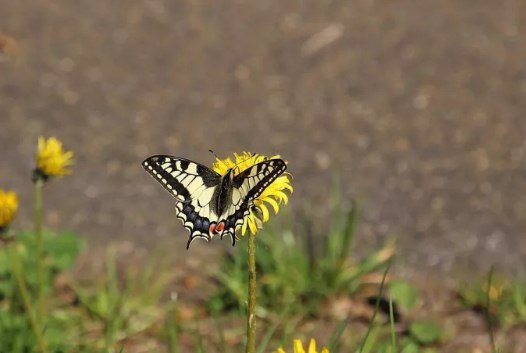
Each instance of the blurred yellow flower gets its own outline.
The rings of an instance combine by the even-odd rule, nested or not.
[[[4,33],[0,33],[0,55],[4,53],[8,55],[13,55],[17,53],[19,45],[17,40],[14,38]]]
[[[493,279],[491,285],[488,290],[487,285],[484,285],[484,291],[489,297],[492,301],[497,301],[503,298],[504,294],[506,293],[510,293],[510,283],[506,279],[497,277],[498,278]]]
[[[5,191],[0,188],[0,229],[5,227],[11,223],[15,217],[18,207],[18,199],[17,194],[13,191]]]
[[[71,173],[71,170],[67,168],[73,164],[73,152],[64,150],[61,141],[52,136],[46,140],[44,137],[38,137],[38,148],[36,157],[37,161],[37,174],[43,177],[44,180],[51,176],[63,176]]]
[[[293,341],[294,351],[294,353],[318,353],[315,340],[312,337],[309,343],[308,350],[309,351],[305,351],[305,350],[301,341],[301,340],[297,339]],[[272,353],[287,353],[284,349],[280,347],[275,351]],[[329,353],[328,349],[324,347],[319,353]]]
[[[491,300],[495,301],[499,299],[502,295],[503,291],[503,287],[493,286],[491,286],[489,290],[489,296]]]
[[[291,177],[290,173],[284,173],[266,187],[262,194],[257,197],[254,201],[254,206],[250,209],[250,213],[246,218],[241,229],[241,234],[244,236],[249,228],[253,235],[261,228],[263,223],[268,221],[270,217],[267,204],[271,205],[276,215],[279,211],[281,202],[288,203],[288,195],[283,191],[288,190],[293,193],[293,188],[290,181]],[[245,170],[256,164],[267,160],[281,158],[278,154],[270,157],[257,154],[253,154],[248,152],[244,152],[240,154],[234,152],[234,161],[229,157],[225,159],[220,159],[216,158],[216,160],[212,167],[214,171],[224,176],[230,169],[234,169],[234,176],[239,174]]]

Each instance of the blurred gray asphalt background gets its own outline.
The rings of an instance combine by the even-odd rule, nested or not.
[[[143,171],[139,163],[150,154],[165,153],[191,158],[206,164],[213,162],[208,148],[223,156],[242,149],[266,154],[279,153],[288,160],[296,191],[291,199],[292,209],[313,208],[325,216],[332,176],[341,174],[344,194],[357,199],[363,212],[359,230],[360,249],[372,249],[394,234],[398,239],[402,263],[416,269],[487,271],[490,264],[522,276],[526,267],[526,1],[517,0],[440,1],[420,0],[203,1],[136,0],[106,1],[0,1],[0,31],[18,40],[16,53],[0,55],[0,146],[1,152],[0,187],[17,189],[23,202],[18,226],[30,227],[32,191],[29,181],[37,135],[55,135],[76,153],[75,175],[49,184],[45,195],[47,227],[76,229],[95,244],[130,239],[144,246],[172,241],[173,253],[181,256],[187,235],[174,215],[172,198]],[[317,218],[320,228],[326,227],[323,217]],[[191,256],[201,252],[197,246]]]

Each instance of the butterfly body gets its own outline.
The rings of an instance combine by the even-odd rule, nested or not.
[[[162,186],[176,198],[177,217],[182,221],[183,225],[190,233],[187,249],[195,238],[202,238],[209,240],[216,235],[223,236],[227,234],[231,236],[233,246],[235,243],[235,233],[237,228],[243,225],[245,217],[249,214],[255,200],[266,188],[271,183],[287,169],[284,161],[280,159],[270,159],[253,165],[237,174],[235,168],[229,169],[223,176],[213,170],[195,162],[182,158],[164,155],[158,155],[147,158],[142,164],[145,170],[151,174]]]
[[[226,175],[222,177],[219,188],[217,187],[212,198],[212,202],[213,210],[219,217],[225,212],[231,201],[232,192],[233,176],[233,169],[229,169],[226,174]]]

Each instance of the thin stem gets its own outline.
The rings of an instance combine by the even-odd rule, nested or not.
[[[389,316],[390,322],[391,340],[391,344],[392,352],[398,352],[398,348],[396,338],[395,326],[394,317],[393,300],[391,295],[389,295]]]
[[[486,310],[485,310],[487,325],[492,352],[494,353],[498,352],[495,341],[492,322],[493,322],[490,308],[491,302],[491,289],[494,269],[492,265],[489,272],[487,284],[486,301]]]
[[[42,224],[43,202],[43,185],[44,183],[42,179],[37,179],[35,183],[35,227],[36,245],[37,257],[36,266],[38,287],[37,292],[37,318],[39,323],[43,325],[45,309],[44,294],[44,286],[45,282],[44,273],[44,254],[43,243]]]
[[[256,315],[255,311],[256,307],[256,238],[255,234],[250,233],[248,241],[248,276],[249,274],[248,283],[248,301],[247,324],[247,334],[246,353],[256,353]]]
[[[387,275],[391,265],[391,262],[389,262],[387,267],[384,272],[377,297],[373,314],[371,319],[366,333],[364,337],[361,345],[358,351],[358,353],[360,353],[364,352],[364,348],[371,333],[375,320],[377,313],[379,309],[380,301],[382,295],[385,282]]]
[[[37,342],[38,349],[40,353],[46,353],[48,352],[45,341],[42,334],[39,324],[32,306],[29,293],[26,285],[21,273],[20,262],[18,256],[18,252],[13,248],[17,245],[13,245],[8,247],[8,251],[10,258],[11,265],[14,274],[21,294],[25,309],[29,318],[32,328],[36,338]]]

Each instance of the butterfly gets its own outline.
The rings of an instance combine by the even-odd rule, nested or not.
[[[256,198],[262,194],[266,188],[286,170],[286,163],[281,159],[269,159],[253,165],[235,174],[235,168],[229,169],[226,174],[222,175],[205,166],[187,159],[164,155],[154,155],[143,161],[142,166],[153,177],[177,200],[176,207],[177,216],[182,222],[184,227],[191,233],[186,248],[197,238],[203,238],[208,241],[215,235],[223,236],[230,235],[234,247],[236,229],[242,226],[254,205]]]

